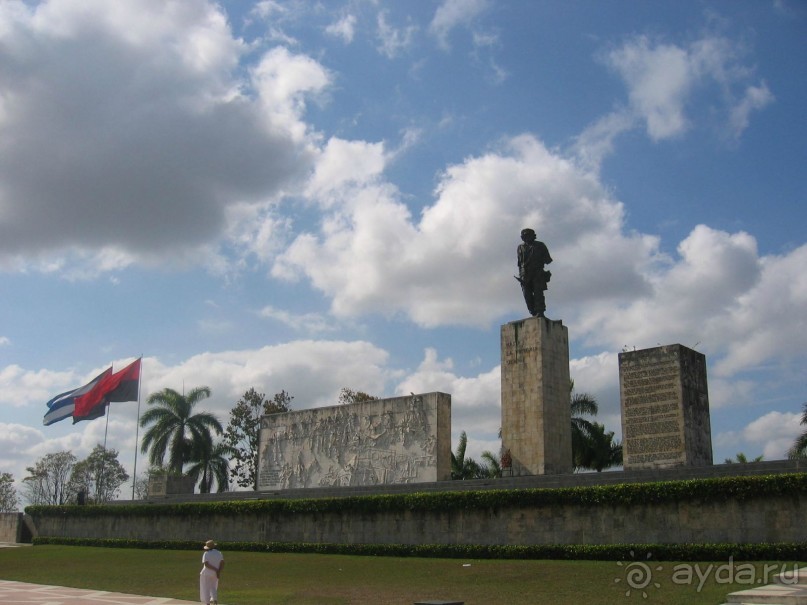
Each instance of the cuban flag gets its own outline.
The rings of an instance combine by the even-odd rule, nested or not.
[[[112,367],[109,367],[89,383],[76,389],[59,394],[46,403],[48,410],[43,419],[43,425],[48,426],[54,423],[73,416],[76,399],[92,391],[100,381],[112,374]]]
[[[133,401],[138,400],[141,359],[137,359],[122,370],[113,374],[106,373],[97,379],[90,389],[74,397],[73,424],[85,420],[91,420],[105,415],[107,406],[111,402],[118,402]]]

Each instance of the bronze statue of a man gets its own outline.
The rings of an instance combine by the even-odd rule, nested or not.
[[[523,243],[519,245],[517,250],[519,273],[518,281],[520,282],[530,316],[545,317],[546,306],[544,292],[552,274],[543,267],[553,261],[546,246],[542,241],[537,241],[535,231],[529,228],[521,230],[521,238]]]

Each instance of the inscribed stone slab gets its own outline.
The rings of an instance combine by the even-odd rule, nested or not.
[[[619,368],[623,437],[623,454],[625,470],[707,465],[712,465],[711,435],[705,355],[678,344],[636,351],[624,352],[619,355]]]

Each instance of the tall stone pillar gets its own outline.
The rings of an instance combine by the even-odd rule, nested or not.
[[[680,466],[707,466],[713,464],[706,364],[705,355],[679,344],[619,353],[619,365],[623,442],[623,464],[625,470],[665,468]]]
[[[568,331],[561,321],[554,321],[544,318],[533,317],[509,323],[501,327],[501,370],[502,436],[503,452],[509,451],[512,461],[513,476],[572,473],[570,386]]]

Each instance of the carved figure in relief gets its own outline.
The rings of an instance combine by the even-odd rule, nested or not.
[[[545,265],[550,264],[552,260],[547,247],[543,242],[537,241],[535,231],[530,228],[526,228],[521,231],[521,238],[523,243],[518,246],[517,254],[519,273],[517,279],[521,285],[524,298],[529,312],[531,316],[540,317],[545,317],[546,305],[544,292],[547,288],[552,273],[544,269]]]
[[[348,486],[352,485],[352,481],[355,467],[353,461],[344,467],[339,473],[338,482],[337,484],[340,486]]]
[[[295,469],[295,475],[300,478],[304,478],[306,467],[304,461],[303,454],[302,450],[299,450],[297,458],[297,463]]]
[[[429,435],[426,440],[424,444],[424,451],[428,457],[429,465],[434,464],[436,451],[436,440],[433,436]]]
[[[319,462],[315,456],[312,461],[305,470],[305,475],[303,483],[303,487],[308,487],[313,479],[319,476],[321,469]]]
[[[429,413],[422,398],[414,395],[393,407],[350,410],[343,407],[313,411],[282,424],[261,422],[266,431],[261,453],[263,483],[275,489],[287,489],[314,486],[346,486],[416,482],[423,469],[435,464],[436,440],[430,433]]]
[[[336,471],[333,465],[330,465],[328,472],[319,480],[319,485],[325,487],[335,486],[338,479]]]
[[[285,463],[281,471],[280,478],[281,489],[288,489],[290,486],[290,482],[293,472],[290,465],[287,463]]]

